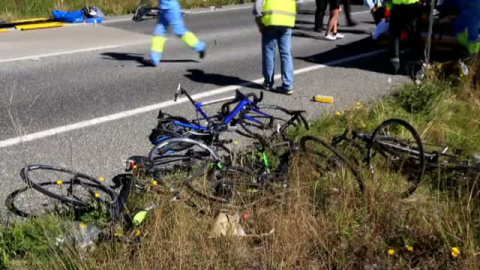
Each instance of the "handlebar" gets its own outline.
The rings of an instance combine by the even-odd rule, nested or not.
[[[251,93],[245,94],[241,93],[237,88],[236,92],[236,96],[237,96],[239,100],[248,98],[253,97],[253,101],[254,103],[258,103],[262,101],[263,99],[263,92],[264,91],[260,92],[260,97],[255,94],[256,93]]]
[[[238,102],[245,99],[253,98],[253,104],[250,104],[256,107],[256,104],[262,101],[263,99],[263,92],[260,92],[260,96],[258,96],[254,93],[252,93],[244,94],[237,89],[236,91],[235,98],[231,101],[224,104],[222,106],[221,110],[222,114],[227,114],[230,112],[229,107],[229,106]]]

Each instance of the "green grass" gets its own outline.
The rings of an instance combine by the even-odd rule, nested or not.
[[[197,199],[196,204],[202,206],[203,213],[183,202],[171,203],[172,195],[152,187],[146,194],[135,194],[128,209],[156,204],[160,206],[150,213],[147,223],[137,229],[141,234],[137,236],[128,231],[122,239],[107,239],[99,243],[95,250],[81,256],[73,252],[51,251],[48,242],[51,224],[55,228],[59,220],[51,219],[48,226],[37,226],[39,221],[32,220],[11,229],[0,229],[1,254],[4,259],[3,263],[13,269],[19,269],[19,264],[26,268],[57,269],[263,269],[380,269],[423,269],[480,269],[480,195],[477,179],[470,179],[467,185],[461,177],[448,186],[439,186],[443,176],[434,173],[424,181],[414,195],[406,199],[397,197],[397,175],[385,172],[373,176],[366,170],[361,171],[365,177],[366,191],[362,195],[351,174],[339,171],[322,175],[316,172],[307,157],[300,155],[293,159],[288,176],[290,187],[269,200],[241,209],[240,213],[249,212],[250,216],[242,225],[248,233],[263,233],[275,228],[275,234],[261,239],[249,240],[233,237],[213,238],[208,237],[216,213],[226,208]],[[369,104],[352,104],[351,109],[340,115],[334,114],[323,117],[314,122],[311,130],[296,135],[311,134],[328,140],[348,128],[369,132],[386,119],[401,118],[411,123],[425,141],[464,149],[465,155],[480,151],[480,94],[477,81],[480,74],[473,65],[471,75],[459,82],[450,78],[431,78],[421,86],[406,85],[393,95]],[[346,146],[340,148],[349,157],[356,160],[363,154]],[[452,248],[458,248],[462,253],[456,257],[452,255]]]
[[[97,6],[107,15],[120,15],[132,13],[134,12],[136,7],[140,4],[140,0],[0,0],[0,21],[9,21],[19,19],[43,17],[51,17],[51,9],[70,10],[68,11],[81,9],[85,6]],[[214,5],[220,6],[243,3],[249,1],[237,0],[179,0],[183,8],[191,8],[206,7]],[[155,6],[158,6],[158,2],[146,0],[141,2],[151,3]]]

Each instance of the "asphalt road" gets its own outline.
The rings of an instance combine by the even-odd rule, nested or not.
[[[124,161],[128,156],[148,153],[150,146],[146,136],[155,125],[155,119],[159,106],[171,113],[191,117],[194,112],[189,103],[172,104],[171,100],[179,82],[193,94],[201,94],[213,98],[231,95],[233,89],[246,85],[244,92],[257,91],[261,80],[261,59],[260,36],[254,24],[250,8],[239,7],[228,11],[196,13],[185,16],[187,26],[209,45],[206,59],[202,60],[173,36],[168,40],[164,62],[157,68],[144,66],[144,57],[148,57],[150,37],[155,21],[149,20],[138,23],[122,20],[95,27],[81,26],[58,30],[43,30],[44,36],[38,32],[15,33],[7,39],[13,44],[21,39],[23,46],[10,46],[10,52],[3,50],[0,54],[0,180],[0,202],[15,189],[23,186],[18,172],[26,164],[36,163],[61,165],[96,176],[110,177],[122,172]],[[323,40],[322,35],[312,31],[314,4],[306,3],[301,6],[293,39],[294,66],[296,71],[295,94],[291,97],[270,93],[266,94],[265,103],[278,104],[291,109],[306,109],[311,121],[322,114],[351,107],[356,101],[369,101],[389,93],[396,85],[406,81],[404,77],[388,75],[387,54],[369,39],[374,26],[370,14],[361,7],[354,6],[354,18],[361,23],[353,28],[340,27],[340,32],[346,33],[346,38],[335,42]],[[331,95],[335,97],[334,105],[325,105],[308,101],[316,94]],[[75,48],[76,53],[69,53],[67,48]],[[101,46],[94,50],[97,38]],[[22,142],[18,137],[29,138]]]

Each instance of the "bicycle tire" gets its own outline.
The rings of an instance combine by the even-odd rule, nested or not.
[[[255,174],[254,174],[247,168],[230,166],[225,168],[220,169],[211,167],[205,174],[200,175],[185,183],[191,192],[200,197],[215,203],[237,207],[249,205],[253,204],[267,188],[269,183],[265,182],[265,183],[258,182],[260,178]]]
[[[195,167],[189,163],[185,164],[192,170],[192,174],[185,177],[177,181],[180,184],[186,183],[204,172],[206,166],[210,163],[215,163],[219,162],[219,158],[215,151],[205,144],[199,141],[187,138],[171,138],[160,143],[152,148],[148,156],[148,160],[154,165],[149,169],[149,173],[155,176],[161,174],[167,175],[172,167],[175,169],[175,161],[182,161],[186,160],[188,163],[190,159],[198,158],[198,162]],[[183,156],[176,150],[178,145],[183,145],[187,152],[194,152],[189,156]],[[159,162],[170,163],[168,159],[172,157],[175,158],[181,157],[179,160],[174,160],[174,164],[169,167],[165,167],[159,166]],[[161,181],[168,181],[168,180],[157,177]],[[170,182],[168,184],[174,184],[176,183]],[[197,148],[199,151],[195,152]]]
[[[400,197],[404,198],[410,196],[417,188],[423,178],[426,166],[424,149],[421,138],[415,129],[406,121],[399,119],[390,119],[383,122],[376,128],[372,134],[370,144],[368,148],[368,164],[372,173],[375,173],[374,158],[375,150],[385,149],[392,146],[391,143],[392,140],[400,145],[392,148],[393,152],[397,151],[409,153],[415,153],[415,155],[410,155],[412,160],[419,163],[415,165],[419,171],[413,173],[408,177],[413,177],[412,181],[407,181],[411,183],[411,187],[407,187],[407,191],[401,191]],[[400,126],[406,129],[410,134],[414,142],[406,141],[401,138],[394,136],[384,136],[385,128],[390,126]],[[396,171],[401,172],[404,168],[400,168]],[[402,159],[401,163],[405,163],[407,161]]]
[[[42,193],[47,196],[51,197],[60,201],[64,203],[74,205],[72,206],[86,207],[91,206],[90,203],[83,201],[79,199],[71,199],[64,196],[55,193],[43,188],[43,187],[31,179],[29,174],[34,171],[42,170],[58,172],[67,174],[73,176],[76,181],[81,185],[89,186],[89,184],[93,184],[97,187],[106,192],[111,199],[110,201],[107,201],[102,198],[95,198],[95,193],[87,188],[85,188],[88,193],[97,201],[101,203],[109,204],[114,205],[117,203],[117,196],[116,192],[112,189],[104,185],[98,180],[88,175],[64,168],[51,165],[40,165],[37,164],[33,165],[29,165],[21,169],[20,175],[23,181],[30,187]],[[70,185],[72,180],[68,181],[64,181],[64,183],[69,183]],[[83,179],[85,183],[81,180],[79,179]],[[51,181],[53,183],[57,183],[55,182]]]
[[[29,213],[24,210],[21,210],[21,207],[17,206],[15,201],[17,197],[21,194],[30,190],[38,191],[37,189],[33,189],[28,186],[21,188],[16,190],[8,195],[5,201],[5,204],[8,210],[18,216],[26,218],[38,217],[38,215]],[[42,182],[35,184],[45,189],[49,189],[45,187],[52,186],[57,186],[56,182]],[[87,185],[91,188],[98,188],[102,189],[102,187],[92,183],[83,183],[83,185]],[[52,199],[59,200],[51,196],[49,196],[42,192],[41,193]],[[67,181],[63,184],[68,185],[72,182]],[[74,185],[79,185],[79,183],[74,183]],[[61,204],[65,202],[60,200]],[[114,209],[110,209],[108,210],[115,211]],[[35,204],[38,205],[38,202]]]
[[[317,137],[313,136],[307,136],[300,137],[300,149],[302,152],[307,154],[310,153],[320,156],[322,154],[314,149],[310,149],[306,146],[308,141],[313,141],[318,144],[329,152],[332,153],[337,160],[335,162],[339,161],[341,165],[346,167],[353,175],[357,182],[359,190],[363,193],[365,188],[363,182],[363,178],[359,170],[339,151],[334,147],[325,141]]]

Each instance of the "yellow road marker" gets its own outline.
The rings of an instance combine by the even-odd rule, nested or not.
[[[62,27],[66,25],[65,23],[57,22],[51,22],[47,23],[31,24],[25,25],[21,25],[15,26],[16,29],[24,31],[25,30],[32,30],[49,28]]]
[[[45,18],[46,17],[42,18],[35,18],[27,19],[17,20],[9,22],[7,23],[20,23],[37,22],[41,22],[50,20],[50,18]]]

